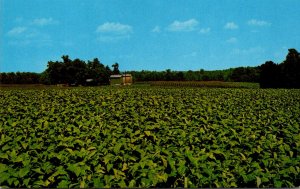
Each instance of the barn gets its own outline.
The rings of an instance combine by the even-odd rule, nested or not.
[[[110,85],[131,85],[132,83],[132,75],[130,74],[118,74],[114,75],[111,75],[110,78]]]

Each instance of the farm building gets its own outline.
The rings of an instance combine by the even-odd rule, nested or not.
[[[132,75],[130,74],[125,74],[121,75],[120,74],[116,75],[111,75],[110,78],[110,85],[131,85],[132,83]]]

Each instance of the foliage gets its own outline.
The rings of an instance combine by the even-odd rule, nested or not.
[[[65,84],[86,85],[86,80],[91,79],[94,85],[103,84],[109,84],[109,78],[111,71],[107,65],[106,67],[96,58],[92,61],[85,62],[79,59],[72,60],[66,55],[62,56],[63,62],[55,61],[57,62],[49,61],[48,66],[44,73],[46,83],[53,84]]]
[[[263,88],[300,88],[300,53],[296,52],[298,51],[294,49],[289,49],[288,55],[286,56],[286,60],[284,61],[280,64],[276,64],[272,61],[268,61],[260,67],[261,71],[260,80],[260,86]]]
[[[300,185],[300,126],[300,90],[222,89],[174,88],[104,88],[29,89],[25,90],[15,89],[1,89],[0,100],[2,107],[0,111],[0,186],[15,188],[34,188],[57,187],[61,188],[112,187],[292,187]]]
[[[113,69],[112,73],[115,74],[120,74],[119,68],[119,64],[117,63],[115,63],[112,65]]]
[[[230,80],[234,81],[243,82],[259,82],[260,72],[259,68],[257,67],[240,67],[233,69],[233,70],[230,76]]]
[[[19,72],[13,73],[15,72],[11,72],[7,73],[0,73],[0,83],[3,84],[38,84],[40,81],[40,75],[36,73],[26,72]]]
[[[173,71],[169,69],[165,71],[132,71],[130,72],[133,76],[136,82],[149,81],[223,81],[246,82],[259,82],[259,71],[258,67],[237,67],[239,68],[234,68],[222,70],[207,71],[202,69],[198,71],[191,71],[193,70],[185,71]]]

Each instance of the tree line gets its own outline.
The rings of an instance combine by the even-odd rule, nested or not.
[[[5,84],[46,84],[53,85],[57,84],[80,85],[104,85],[109,84],[109,78],[111,74],[120,74],[118,62],[112,65],[113,69],[112,71],[109,66],[105,66],[100,62],[98,58],[95,58],[86,62],[82,60],[78,59],[71,60],[68,55],[62,55],[62,61],[49,61],[47,65],[47,69],[41,73],[19,72],[0,73],[0,83]]]
[[[173,71],[169,69],[162,71],[131,71],[127,73],[131,73],[135,82],[152,81],[224,81],[247,82],[259,82],[259,71],[260,71],[258,67],[237,67],[239,68],[234,68],[223,70],[207,71],[202,69],[198,71],[191,71],[193,70],[185,71]]]
[[[118,63],[112,64],[113,70],[108,67],[101,64],[97,58],[92,61],[88,61],[87,65],[82,61],[75,58],[74,63],[69,62],[54,62],[50,61],[46,70],[40,74],[36,73],[20,72],[0,73],[0,82],[4,84],[52,84],[96,85],[104,85],[109,84],[109,76],[112,74],[120,74],[118,67]],[[202,69],[198,71],[173,71],[169,69],[162,71],[128,71],[127,74],[131,74],[134,82],[161,81],[225,81],[248,82],[259,82],[259,71],[258,67],[240,67],[238,68],[233,68],[224,70],[206,71]]]
[[[286,60],[279,64],[269,61],[266,62],[260,66],[254,67],[241,67],[222,70],[208,71],[202,69],[197,71],[173,71],[169,69],[162,71],[131,71],[125,72],[132,74],[134,82],[161,81],[223,81],[246,82],[259,82],[262,88],[300,88],[300,56],[296,49],[289,49]],[[48,84],[52,85],[57,84],[80,85],[105,85],[109,84],[109,78],[111,74],[120,74],[119,65],[118,63],[112,64],[112,71],[109,66],[102,64],[98,58],[95,58],[86,62],[82,60],[78,59],[71,60],[68,55],[62,55],[62,61],[49,61],[47,65],[47,69],[43,72],[39,74],[38,73],[20,72],[0,73],[0,83],[7,84]]]
[[[37,84],[41,82],[40,80],[40,76],[41,74],[29,72],[19,72],[13,73],[15,72],[10,72],[8,73],[0,73],[0,83],[3,84]]]
[[[264,64],[260,66],[261,73],[260,74],[260,87],[263,88],[300,88],[300,53],[295,49],[289,49],[286,58],[282,63],[278,64],[276,64],[272,61],[268,61],[264,63]]]
[[[62,61],[49,61],[46,70],[39,74],[38,73],[20,72],[0,73],[0,83],[5,84],[46,84],[53,85],[57,84],[80,85],[105,85],[109,84],[109,78],[111,74],[120,74],[119,65],[118,63],[112,64],[112,71],[110,67],[101,63],[98,58],[95,58],[86,62],[82,60],[78,59],[71,60],[68,55],[62,55]],[[227,81],[250,82],[258,82],[259,76],[259,71],[258,67],[240,67],[238,68],[233,68],[225,70],[207,71],[202,69],[198,71],[173,71],[170,69],[163,71],[128,71],[127,74],[132,74],[134,82],[161,81],[217,81]]]

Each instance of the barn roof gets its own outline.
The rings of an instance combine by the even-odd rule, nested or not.
[[[126,77],[130,77],[133,75],[129,74],[122,74],[124,75],[118,74],[114,74],[116,75],[111,75],[110,78],[117,78]]]
[[[117,74],[115,75],[111,75],[110,78],[121,78],[123,76],[121,75]]]
[[[131,74],[123,74],[123,77],[131,77]]]

